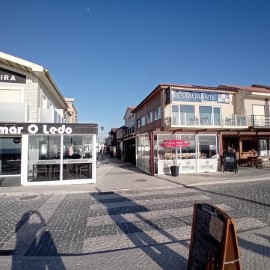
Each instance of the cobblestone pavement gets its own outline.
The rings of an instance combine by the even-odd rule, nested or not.
[[[217,206],[234,218],[236,222],[241,259],[243,269],[269,269],[270,261],[270,201],[269,197],[270,189],[270,181],[241,183],[190,187],[181,186],[119,190],[111,192],[69,193],[56,194],[52,193],[26,195],[20,194],[0,196],[0,270],[14,269],[96,269],[165,269],[169,270],[178,269],[186,269],[190,242],[193,210],[194,203],[206,202]]]

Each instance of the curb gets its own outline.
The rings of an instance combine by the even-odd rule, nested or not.
[[[211,185],[222,184],[239,183],[253,182],[260,181],[266,181],[270,180],[270,177],[266,177],[268,178],[251,179],[229,180],[214,181],[208,182],[200,182],[186,185],[186,186],[190,186]]]

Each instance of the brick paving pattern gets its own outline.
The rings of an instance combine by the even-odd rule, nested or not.
[[[237,227],[241,260],[243,269],[268,269],[270,264],[270,204],[269,199],[270,181],[262,182],[238,183],[227,185],[216,185],[189,187],[178,186],[174,187],[133,189],[110,192],[51,194],[4,196],[0,198],[0,270],[13,269],[130,269],[186,269],[191,232],[193,209],[194,203],[206,202],[217,206],[234,218]]]

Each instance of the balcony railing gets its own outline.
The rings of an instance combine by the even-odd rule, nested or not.
[[[28,118],[27,119],[28,109],[27,103],[16,103],[4,102],[0,102],[0,122],[27,122]]]
[[[63,114],[61,109],[45,108],[41,108],[40,111],[40,122],[45,123],[60,123],[64,122],[63,115],[59,114],[61,113]]]
[[[229,116],[231,117],[226,117],[223,119],[220,118],[215,115],[211,114],[207,115],[199,115],[183,114],[179,116],[181,117],[169,117],[165,118],[165,126],[168,127],[201,127],[247,127],[248,125],[247,121],[247,117],[244,115],[240,115],[236,114]]]
[[[248,119],[249,126],[258,127],[270,127],[270,115],[250,115]]]

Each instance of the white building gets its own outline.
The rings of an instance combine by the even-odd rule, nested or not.
[[[69,106],[47,70],[41,66],[19,58],[0,52],[0,174],[4,182],[8,182],[11,178],[17,177],[21,185],[36,184],[60,184],[95,183],[96,179],[96,163],[94,154],[96,142],[96,136],[98,129],[97,124],[77,124],[69,123]]]

